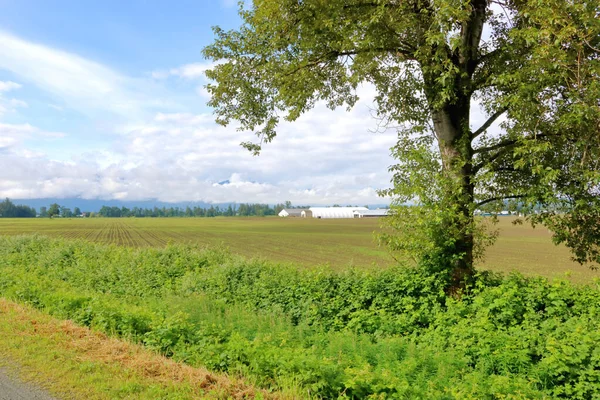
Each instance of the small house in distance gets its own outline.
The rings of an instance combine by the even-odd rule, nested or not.
[[[354,213],[354,218],[372,218],[383,217],[388,215],[389,211],[388,209],[376,209],[374,210],[355,210]]]
[[[278,216],[283,217],[299,217],[303,216],[302,213],[305,210],[301,209],[282,209],[278,215]]]

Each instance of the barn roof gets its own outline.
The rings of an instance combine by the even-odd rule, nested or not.
[[[283,211],[286,211],[288,215],[293,216],[301,216],[303,209],[283,209]]]

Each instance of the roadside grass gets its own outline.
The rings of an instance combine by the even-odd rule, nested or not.
[[[30,307],[0,298],[0,365],[26,381],[33,381],[60,399],[170,399],[281,398],[285,397],[258,390],[238,379],[181,364],[152,352],[139,345],[116,339],[77,325],[69,321],[61,321]]]
[[[150,218],[24,219],[0,219],[0,235],[15,235],[36,233],[53,237],[78,238],[97,243],[107,243],[130,247],[164,247],[169,243],[188,243],[213,246],[223,245],[235,253],[248,258],[258,257],[277,262],[291,263],[300,268],[325,265],[336,271],[345,271],[350,266],[363,269],[382,269],[397,264],[384,248],[378,247],[374,234],[380,230],[380,221],[376,219],[337,219],[333,220],[268,217],[240,218],[217,218]],[[600,277],[600,271],[594,271],[571,261],[569,250],[563,246],[556,246],[552,243],[550,232],[543,227],[532,228],[528,225],[512,225],[513,217],[500,217],[498,227],[500,234],[498,242],[487,250],[485,258],[477,263],[478,269],[506,273],[517,271],[527,276],[567,279],[575,283],[586,284]]]

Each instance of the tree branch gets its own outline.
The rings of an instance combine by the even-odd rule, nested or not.
[[[457,55],[460,64],[471,78],[477,66],[477,55],[479,50],[481,38],[483,30],[487,5],[487,0],[471,0],[471,13],[468,20],[463,22],[461,29],[461,37],[462,45],[457,48]]]
[[[504,50],[502,46],[500,46],[490,51],[485,54],[481,55],[476,61],[477,66],[500,53]]]
[[[507,153],[513,145],[517,144],[519,140],[515,139],[516,140],[507,140],[491,146],[474,150],[474,153],[481,153],[485,151],[489,151],[497,149],[501,149],[487,160],[482,160],[480,163],[473,166],[473,173],[477,174],[481,168],[483,168],[486,164],[490,164]],[[549,137],[550,135],[543,134],[539,134],[532,137],[522,138],[525,140],[535,140]]]
[[[379,53],[392,52],[398,53],[407,58],[406,60],[414,59],[412,55],[409,51],[398,48],[382,48],[360,49],[345,51],[330,51],[318,58],[311,60],[309,60],[304,64],[285,74],[286,77],[294,74],[301,70],[319,65],[324,62],[331,61],[343,56],[350,57],[360,54],[381,52]]]
[[[499,158],[506,154],[509,149],[508,147],[504,147],[498,152],[487,160],[485,160],[473,166],[473,174],[476,175],[484,166],[493,162]]]
[[[490,146],[478,148],[473,150],[473,154],[475,154],[482,153],[499,149],[516,144],[517,140],[513,139],[511,140],[506,140]]]
[[[525,195],[508,195],[506,196],[500,196],[487,199],[480,202],[476,204],[476,208],[486,204],[496,201],[501,200],[512,199],[516,199],[528,197]]]
[[[348,5],[344,5],[343,8],[344,9],[362,8],[365,7],[378,7],[391,8],[395,8],[399,6],[400,5],[385,3],[387,4],[381,4],[377,2],[373,1],[375,2],[368,2],[356,4]]]
[[[471,140],[475,139],[476,138],[487,130],[491,125],[494,122],[503,114],[508,110],[508,107],[503,107],[488,118],[488,120],[478,129],[471,135]]]
[[[496,167],[491,170],[493,172],[518,172],[516,171],[518,170],[513,167]]]

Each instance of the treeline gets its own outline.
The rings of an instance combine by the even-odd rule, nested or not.
[[[243,216],[268,216],[277,215],[283,208],[296,208],[288,201],[282,204],[277,204],[271,207],[269,204],[247,203],[230,205],[226,207],[215,206],[205,207],[156,207],[150,208],[132,207],[102,206],[98,212],[82,212],[78,206],[72,210],[56,203],[51,204],[47,207],[41,206],[38,214],[35,208],[23,205],[16,205],[7,197],[4,202],[0,203],[0,218],[12,218],[57,217],[69,218],[74,217],[105,217],[109,218],[136,217],[140,218],[147,217],[213,217],[222,216],[226,217]]]
[[[103,206],[97,214],[97,216],[110,218],[131,217],[211,217],[223,216],[225,217],[242,216],[264,216],[277,215],[285,206],[285,204],[278,204],[272,207],[267,204],[238,204],[225,207],[213,206],[206,208],[196,206],[183,208],[179,207],[165,207],[143,208],[137,207],[129,208],[125,207],[107,206]]]
[[[25,205],[16,205],[7,198],[0,204],[0,218],[36,218],[36,212],[35,208],[29,207]]]

